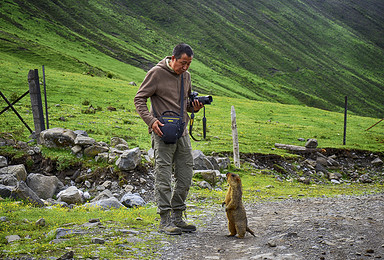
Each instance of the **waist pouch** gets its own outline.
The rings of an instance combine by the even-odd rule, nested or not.
[[[161,126],[160,129],[164,135],[160,138],[167,144],[175,144],[177,141],[182,135],[184,131],[184,128],[185,124],[182,119],[182,118],[178,113],[171,111],[167,111],[163,112],[159,120],[165,126]],[[165,113],[171,113],[176,114],[173,116],[169,115],[165,115]]]

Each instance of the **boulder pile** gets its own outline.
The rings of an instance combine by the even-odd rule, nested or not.
[[[152,171],[153,151],[142,151],[137,147],[130,149],[127,142],[123,138],[112,137],[110,143],[98,142],[92,138],[84,131],[76,131],[60,128],[53,128],[41,132],[38,143],[49,148],[62,148],[67,150],[75,156],[106,162],[111,167],[102,170],[96,169],[84,169],[80,167],[64,173],[49,165],[42,163],[40,169],[36,172],[28,172],[25,164],[9,165],[9,158],[0,155],[0,197],[25,200],[37,206],[44,206],[57,205],[72,207],[76,205],[89,206],[97,206],[105,209],[113,207],[133,207],[146,205],[146,200],[152,200],[154,176]],[[225,176],[219,172],[230,165],[229,158],[222,158],[204,155],[201,151],[193,151],[195,166],[195,174],[201,174],[203,181],[196,183],[202,187],[212,188],[215,184],[224,180]],[[2,139],[0,142],[0,146],[11,145],[25,150],[28,155],[32,156],[41,155],[40,145],[31,146],[26,143]]]

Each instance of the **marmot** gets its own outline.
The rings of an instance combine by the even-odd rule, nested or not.
[[[255,236],[254,232],[248,227],[248,223],[244,206],[242,202],[242,187],[241,180],[238,174],[230,173],[226,173],[227,181],[229,184],[229,188],[226,195],[225,200],[222,204],[223,206],[226,205],[225,212],[226,210],[226,214],[228,221],[228,227],[230,234],[227,236],[234,236],[238,233],[238,238],[244,238],[246,231],[250,233]]]

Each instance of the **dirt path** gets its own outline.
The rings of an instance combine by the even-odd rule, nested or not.
[[[259,203],[251,205],[246,205],[249,226],[254,230],[257,237],[253,237],[248,233],[244,239],[239,239],[225,236],[228,232],[224,210],[218,205],[206,210],[206,216],[198,216],[198,220],[189,219],[190,222],[203,222],[198,227],[198,232],[186,234],[176,238],[174,243],[163,249],[161,259],[288,259],[302,260],[313,259],[384,259],[384,194],[376,194],[357,197],[347,196],[341,196],[334,198],[312,198],[300,200],[289,200]]]

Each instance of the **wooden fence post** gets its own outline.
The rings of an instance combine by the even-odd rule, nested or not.
[[[240,168],[240,162],[239,149],[238,136],[236,120],[236,114],[234,106],[232,106],[231,109],[232,130],[233,146],[233,153],[234,163],[235,167]]]
[[[343,145],[346,145],[346,141],[347,125],[347,117],[348,103],[348,99],[346,95],[345,98],[345,103],[344,118],[344,126],[343,141]]]
[[[43,111],[41,94],[40,87],[39,78],[37,69],[33,70],[30,70],[28,74],[29,91],[30,95],[32,110],[34,122],[36,139],[39,140],[39,135],[41,131],[45,130],[45,124]]]

